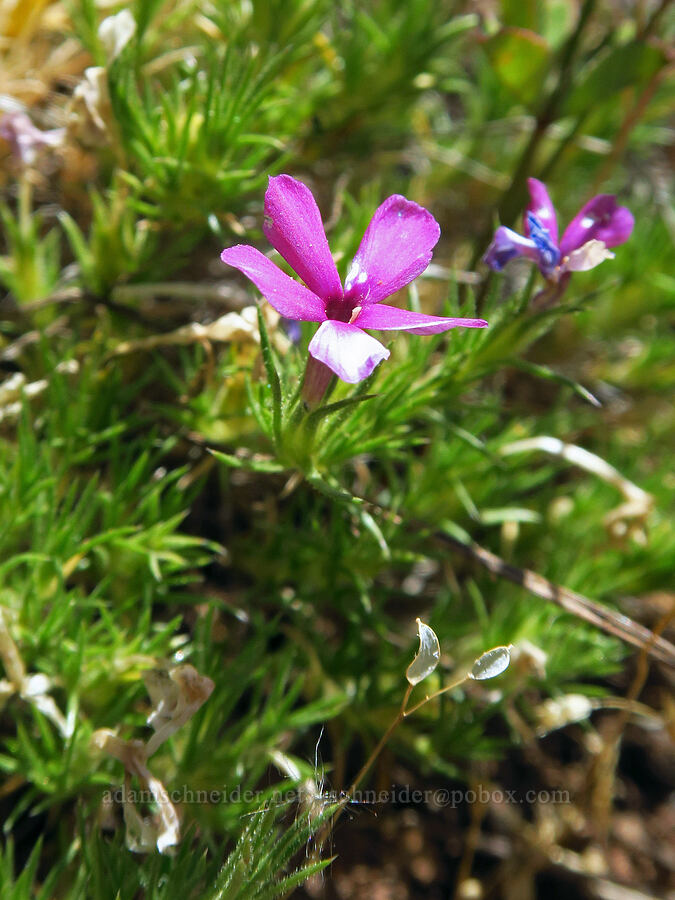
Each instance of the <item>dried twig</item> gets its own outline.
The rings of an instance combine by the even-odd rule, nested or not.
[[[493,574],[521,586],[536,596],[553,603],[590,624],[643,650],[654,658],[675,668],[675,645],[623,614],[613,610],[563,586],[558,585],[533,571],[512,565],[475,542],[461,540],[442,531],[436,531],[434,537],[439,543],[457,550],[466,557],[479,563]],[[367,508],[380,517],[399,525],[405,523],[401,516],[365,498],[353,496],[353,501]],[[405,526],[416,533],[424,534],[434,530],[428,524],[418,521],[407,521]]]
[[[466,557],[477,562],[493,574],[521,586],[536,596],[556,604],[568,612],[646,652],[654,658],[675,668],[675,646],[649,629],[626,616],[563,586],[558,585],[533,571],[512,565],[478,544],[469,540],[464,541],[443,531],[436,531],[433,536],[439,543],[457,550]],[[353,499],[381,517],[399,525],[404,521],[401,516],[366,499],[355,496]],[[405,524],[412,531],[423,534],[433,530],[425,522],[409,521]]]
[[[467,557],[477,562],[493,574],[520,585],[531,593],[556,605],[597,627],[645,651],[656,659],[675,668],[675,646],[649,629],[626,616],[565,587],[556,584],[533,571],[512,565],[474,542],[466,543],[443,532],[437,532],[435,536],[438,541],[450,546]]]

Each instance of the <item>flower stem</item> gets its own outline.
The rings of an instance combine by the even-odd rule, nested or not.
[[[307,408],[312,409],[319,405],[331,382],[334,376],[332,371],[323,363],[309,355],[304,375],[301,396]]]
[[[22,236],[26,237],[30,236],[31,232],[32,198],[32,185],[27,175],[24,171],[20,176],[19,183],[18,206],[18,212],[19,228]]]
[[[550,125],[556,120],[568,90],[572,84],[572,68],[582,36],[594,11],[596,0],[585,0],[581,8],[576,28],[561,50],[557,81],[550,94],[544,99],[536,116],[533,129],[516,165],[510,184],[503,194],[498,208],[500,224],[511,225],[522,206],[526,193],[526,183],[528,175],[533,171],[535,157]],[[478,242],[469,268],[474,270],[484,249],[488,244],[493,225],[490,221]],[[478,296],[478,309],[483,304],[484,290]]]

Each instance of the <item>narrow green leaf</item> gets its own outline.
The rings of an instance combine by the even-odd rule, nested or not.
[[[312,412],[307,418],[306,423],[308,430],[312,431],[316,429],[321,420],[340,411],[347,410],[351,407],[368,400],[372,399],[378,395],[372,394],[367,394],[360,396],[354,396],[322,406]]]
[[[574,380],[543,365],[537,364],[521,358],[515,358],[511,360],[505,360],[504,363],[512,365],[516,368],[540,378],[551,381],[570,387],[574,392],[592,405],[597,408],[602,406],[601,402],[586,388]]]
[[[379,546],[385,559],[391,559],[391,551],[383,534],[379,526],[371,514],[361,507],[358,507],[357,513],[362,524],[372,535],[375,539]]]
[[[236,468],[265,473],[276,473],[284,471],[284,467],[277,462],[251,459],[242,459],[220,451],[209,449],[209,453],[229,468]]]
[[[526,508],[504,507],[504,508],[486,509],[480,510],[480,521],[486,525],[490,525],[503,524],[504,522],[537,523],[541,522],[541,515],[534,511]]]
[[[281,385],[278,373],[274,364],[273,355],[268,333],[262,312],[262,307],[258,304],[257,311],[261,349],[269,386],[272,392],[273,414],[273,431],[275,446],[279,447],[281,443],[281,430],[282,396]]]

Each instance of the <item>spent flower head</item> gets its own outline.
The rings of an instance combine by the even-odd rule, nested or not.
[[[591,269],[613,255],[609,248],[622,244],[631,236],[635,220],[627,207],[617,206],[615,196],[607,194],[597,195],[584,205],[567,227],[559,241],[556,213],[545,184],[531,177],[528,181],[530,201],[524,216],[524,236],[504,226],[499,227],[483,259],[486,264],[496,271],[501,271],[510,259],[523,257],[537,264],[546,279],[557,284],[566,273]]]
[[[485,320],[431,316],[387,305],[380,302],[410,283],[427,268],[440,234],[439,224],[426,209],[400,195],[392,195],[382,203],[373,216],[350,267],[343,287],[330,251],[318,207],[311,192],[305,185],[288,175],[270,177],[265,197],[264,235],[302,280],[304,285],[292,279],[253,246],[239,245],[224,250],[221,259],[247,276],[277,311],[287,319],[322,323],[309,344],[309,354],[347,383],[356,383],[370,375],[377,364],[389,356],[389,351],[365,330],[401,330],[416,334],[436,334],[458,326],[486,327]]]

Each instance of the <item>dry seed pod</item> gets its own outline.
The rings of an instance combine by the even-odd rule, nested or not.
[[[510,645],[508,646],[499,646],[487,651],[478,658],[474,663],[468,676],[475,680],[487,680],[496,677],[505,671],[508,667],[510,663]]]
[[[406,678],[411,685],[417,685],[435,670],[440,658],[440,647],[438,639],[434,631],[417,617],[417,622],[420,645],[417,653],[406,672]]]

